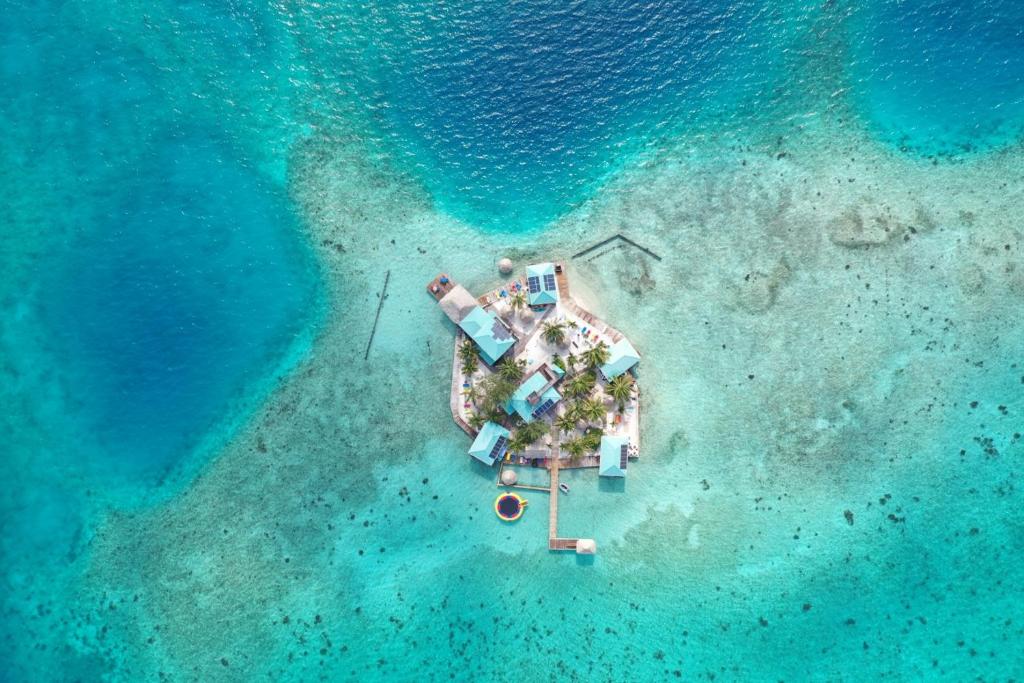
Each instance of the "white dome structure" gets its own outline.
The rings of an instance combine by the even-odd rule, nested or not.
[[[582,538],[577,540],[576,551],[577,554],[586,555],[594,555],[596,552],[596,542],[592,539]]]
[[[515,471],[510,469],[503,469],[501,476],[501,480],[502,484],[507,485],[514,485],[517,481],[517,475]]]
[[[513,268],[513,263],[511,259],[504,257],[498,262],[499,272],[504,275],[512,274]]]

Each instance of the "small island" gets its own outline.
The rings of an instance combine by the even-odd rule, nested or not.
[[[639,457],[639,390],[635,377],[640,355],[625,336],[584,309],[572,297],[563,263],[541,263],[528,266],[524,276],[512,280],[477,298],[445,274],[440,274],[426,287],[456,328],[450,402],[453,419],[473,440],[468,455],[491,467],[498,463],[497,486],[547,492],[549,496],[549,549],[591,554],[597,549],[593,539],[560,537],[557,530],[559,493],[568,493],[568,486],[559,483],[559,469],[594,468],[604,477],[625,477],[629,461]],[[546,468],[550,475],[547,487],[518,484],[517,467]]]

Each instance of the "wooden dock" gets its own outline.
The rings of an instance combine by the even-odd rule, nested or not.
[[[570,296],[570,289],[565,267],[562,262],[556,262],[555,264],[556,280],[560,299],[567,298]]]
[[[579,539],[573,538],[562,538],[558,536],[558,522],[559,476],[560,446],[557,433],[555,433],[555,427],[552,427],[553,444],[552,449],[552,457],[550,463],[549,539],[549,550],[563,551],[568,550],[575,550]]]
[[[428,292],[436,301],[440,301],[444,296],[454,288],[455,284],[447,275],[442,273],[437,276],[428,284],[426,288]]]

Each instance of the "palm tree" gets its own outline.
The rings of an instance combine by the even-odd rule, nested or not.
[[[603,341],[599,341],[596,345],[584,351],[583,356],[584,360],[589,368],[593,369],[601,366],[608,362],[610,356],[610,352],[607,344]]]
[[[509,357],[501,361],[497,366],[498,374],[505,380],[511,382],[519,382],[522,378],[524,373],[526,362],[525,360],[517,360]]]
[[[516,293],[511,294],[508,300],[509,305],[513,311],[520,312],[526,307],[527,301],[525,293],[521,291],[514,292]]]
[[[548,431],[547,425],[541,421],[536,421],[525,425],[519,429],[517,433],[528,445],[534,443],[543,437]]]
[[[460,360],[462,364],[462,370],[465,375],[471,375],[479,368],[479,357],[475,346],[472,341],[467,340],[459,347],[458,354]]]
[[[460,360],[464,362],[468,359],[477,357],[477,353],[475,345],[472,341],[466,340],[459,348],[458,353]]]
[[[541,438],[547,431],[547,426],[542,422],[532,422],[534,423],[525,424],[516,429],[509,440],[509,450],[516,452],[521,452]]]
[[[566,355],[565,361],[566,369],[571,372],[575,369],[575,366],[579,359],[575,355],[570,352]]]
[[[607,386],[607,393],[617,402],[620,413],[623,409],[632,392],[633,378],[627,372],[612,379]]]
[[[487,421],[485,416],[480,413],[474,413],[469,416],[468,421],[469,425],[473,428],[478,430],[482,428],[483,424]]]
[[[569,452],[572,460],[575,462],[586,452],[585,444],[579,439],[572,439],[562,444],[562,448]]]
[[[519,432],[515,432],[510,438],[507,445],[509,451],[516,453],[521,453],[529,444]]]
[[[557,417],[554,423],[555,425],[561,432],[568,433],[572,432],[576,427],[577,419],[570,411],[566,411]]]
[[[589,372],[575,375],[563,384],[563,391],[567,397],[574,398],[584,396],[588,394],[594,388],[596,380],[595,376]]]
[[[595,451],[600,447],[601,439],[603,435],[603,431],[600,429],[593,428],[587,430],[580,440],[584,447],[584,450],[590,452]]]
[[[564,416],[576,423],[583,419],[580,410],[580,401],[577,400],[572,402],[567,405],[564,411]]]
[[[549,322],[544,324],[543,329],[543,333],[545,341],[554,345],[560,345],[564,344],[566,338],[565,323],[561,322]]]
[[[606,409],[604,404],[600,399],[591,398],[582,400],[578,404],[579,413],[581,418],[588,422],[597,422],[603,420],[606,414]]]
[[[480,392],[475,386],[471,385],[470,387],[464,390],[465,400],[470,403],[475,404],[480,397]]]

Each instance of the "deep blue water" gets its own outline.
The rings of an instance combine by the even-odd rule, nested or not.
[[[159,474],[192,449],[204,433],[238,401],[245,386],[271,371],[317,309],[309,259],[297,244],[296,221],[282,196],[236,159],[222,141],[197,133],[155,143],[91,209],[96,225],[79,239],[47,280],[41,298],[42,314],[52,332],[60,366],[67,371],[69,400],[81,408],[84,424],[104,455],[117,462],[103,465]]]
[[[859,81],[855,96],[869,123],[884,139],[903,150],[916,154],[956,154],[989,149],[1018,141],[1024,128],[1024,4],[1016,0],[989,0],[975,3],[950,0],[923,0],[912,2],[882,1],[863,4],[854,26],[853,42],[856,46],[850,71]]]
[[[45,449],[65,450],[69,469],[137,483],[143,494],[188,457],[216,427],[229,425],[254,407],[319,314],[319,276],[279,171],[285,164],[266,150],[285,150],[291,123],[280,123],[291,93],[283,86],[290,60],[278,56],[286,44],[265,9],[194,3],[139,12],[121,7],[45,3],[12,5],[0,20],[0,85],[8,95],[0,110],[8,138],[3,170],[9,190],[5,246],[18,296],[5,301],[4,322],[19,349],[14,363],[22,377],[38,375],[63,404],[38,398],[19,422],[42,425]],[[29,316],[14,313],[27,306]]]
[[[425,183],[445,210],[475,225],[514,231],[539,227],[586,198],[607,174],[640,150],[657,146],[658,139],[686,126],[695,128],[715,113],[739,118],[771,81],[776,53],[756,41],[777,17],[759,2],[630,2],[626,0],[557,3],[523,0],[509,3],[471,3],[444,9],[406,4],[382,13],[384,20],[374,27],[379,92],[385,129],[399,155]]]

